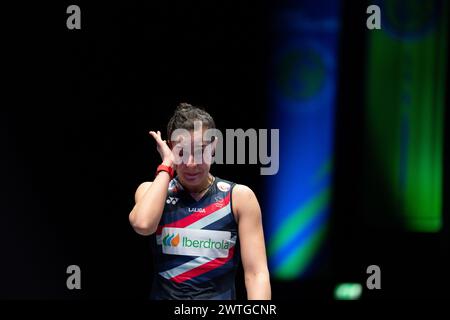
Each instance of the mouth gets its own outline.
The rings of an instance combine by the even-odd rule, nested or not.
[[[185,173],[184,175],[187,180],[194,180],[201,174],[199,173]]]

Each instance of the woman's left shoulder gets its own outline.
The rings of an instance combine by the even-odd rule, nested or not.
[[[232,190],[232,196],[233,202],[238,202],[245,201],[245,202],[252,199],[256,199],[256,196],[254,192],[251,188],[246,185],[240,184],[235,184]]]

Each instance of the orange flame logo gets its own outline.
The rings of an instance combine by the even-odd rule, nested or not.
[[[172,246],[176,246],[178,245],[180,241],[180,237],[178,233],[172,240],[171,243]]]

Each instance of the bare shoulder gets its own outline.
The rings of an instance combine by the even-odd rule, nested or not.
[[[233,189],[233,190],[232,194],[233,200],[237,200],[240,201],[241,199],[244,200],[254,197],[256,198],[256,197],[252,189],[249,187],[245,185],[240,184],[236,184]]]
[[[240,184],[236,184],[233,189],[232,194],[232,209],[235,214],[236,219],[239,221],[242,215],[247,213],[245,212],[250,212],[255,213],[260,212],[259,204],[257,198],[255,194],[251,188],[245,185]]]
[[[137,189],[135,193],[135,202],[138,202],[142,197],[151,185],[152,183],[151,181],[148,181],[141,183]]]
[[[231,196],[232,200],[233,212],[237,222],[249,221],[253,221],[252,223],[261,217],[261,209],[255,194],[252,189],[245,185],[241,184],[236,184],[233,189]]]

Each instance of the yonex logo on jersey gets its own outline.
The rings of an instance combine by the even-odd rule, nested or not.
[[[175,205],[179,200],[179,198],[175,197],[168,197],[168,199],[166,201],[167,204],[170,204]]]
[[[227,257],[230,249],[234,244],[235,240],[231,240],[231,232],[227,231],[209,230],[182,228],[169,228],[171,227],[162,229],[162,250],[164,254],[182,255],[189,256],[200,256],[212,258]]]
[[[175,237],[175,234],[167,234],[163,239],[162,241],[163,245],[167,246],[171,246],[175,247],[178,246],[178,245],[180,241],[180,237],[178,233]]]

